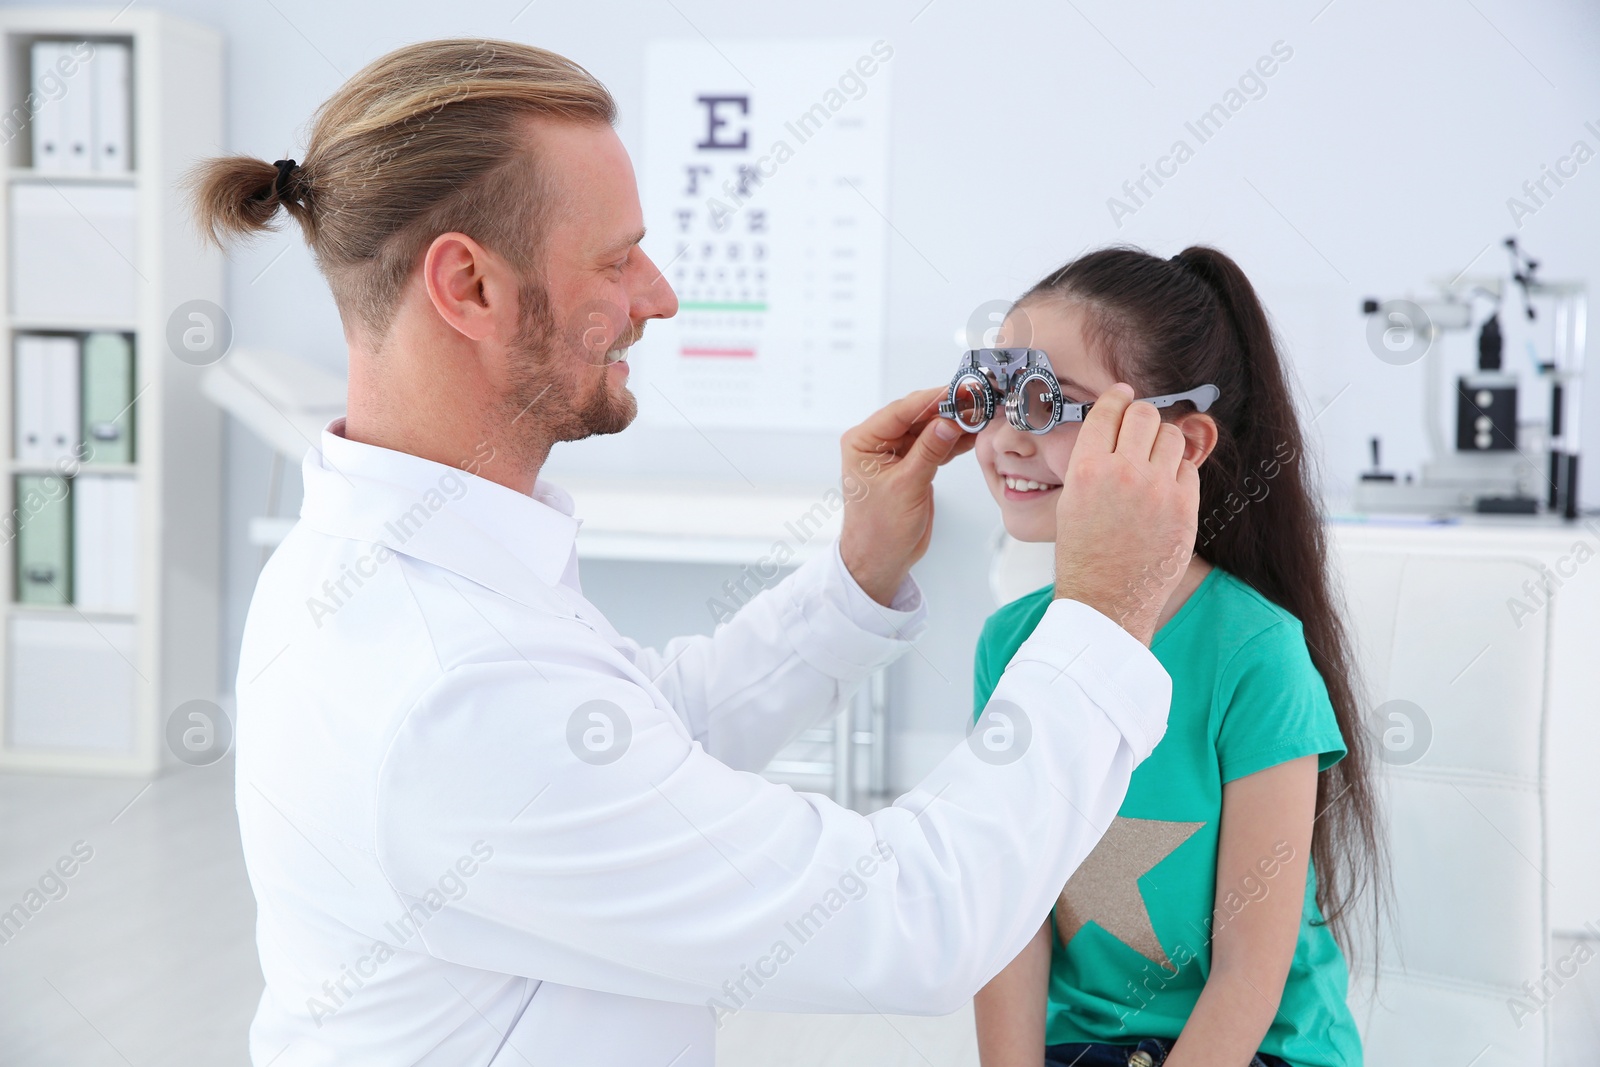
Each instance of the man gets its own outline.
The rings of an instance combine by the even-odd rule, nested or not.
[[[1132,770],[1163,734],[1170,683],[1145,646],[1169,587],[1133,601],[1118,596],[1193,544],[1198,482],[1177,434],[1121,386],[1095,405],[1064,479],[1056,602],[1000,681],[994,744],[962,745],[896,805],[865,817],[754,774],[797,732],[832,715],[861,681],[908,648],[926,613],[909,571],[929,543],[935,469],[971,445],[932,414],[935,389],[895,401],[843,437],[844,472],[870,484],[848,504],[839,543],[748,604],[712,636],[677,640],[658,654],[620,636],[580,593],[571,499],[537,475],[553,443],[623,430],[635,414],[625,353],[649,319],[673,316],[677,299],[642,249],[638,196],[607,91],[577,65],[545,51],[503,42],[441,41],[402,48],[359,73],[319,111],[303,161],[213,160],[196,178],[201,222],[220,237],[265,229],[282,207],[300,222],[341,310],[350,356],[349,409],[306,458],[302,519],[265,567],[249,611],[238,678],[237,811],[254,894],[265,992],[250,1036],[255,1063],[710,1065],[718,1022],[746,1006],[789,1011],[935,1013],[954,1011],[1020,950],[1117,809]]]

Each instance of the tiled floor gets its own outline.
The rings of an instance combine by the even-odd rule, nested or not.
[[[817,1016],[741,1013],[728,1020],[718,1037],[718,1067],[974,1067],[979,1067],[971,1007],[946,1017],[919,1017],[864,1015]]]
[[[253,943],[253,902],[243,868],[233,807],[231,761],[170,774],[148,786],[133,781],[0,774],[0,914],[19,903],[44,902],[20,930],[0,929],[0,1065],[36,1067],[231,1067],[246,1064],[245,1035],[262,987]],[[719,1034],[719,1067],[977,1067],[970,1009],[945,1018],[739,1014]],[[1549,1004],[1559,1067],[1593,1067],[1600,1044],[1600,960],[1583,966]],[[65,868],[73,875],[56,881],[56,863],[75,854]]]
[[[148,786],[129,780],[0,774],[0,912],[24,901],[63,857],[91,853],[60,885],[47,878],[42,908],[0,947],[0,1065],[30,1067],[240,1067],[248,1063],[245,1036],[262,988],[253,939],[254,906],[240,853],[229,762],[170,774]],[[721,1067],[779,1067],[786,1064],[963,1067],[977,1064],[969,1011],[943,1019],[784,1016],[745,1012],[729,1021],[718,1038]]]
[[[0,1063],[37,1067],[138,1067],[246,1064],[245,1035],[262,987],[253,940],[254,906],[242,862],[233,803],[231,761],[163,777],[148,786],[134,780],[0,775],[0,910],[8,910],[45,879],[45,905],[0,948]],[[62,882],[65,896],[49,876],[74,849],[91,857]]]

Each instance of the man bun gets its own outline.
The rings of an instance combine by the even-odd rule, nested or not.
[[[196,168],[187,182],[193,197],[197,222],[204,236],[219,247],[229,240],[253,236],[272,229],[280,208],[284,208],[305,225],[309,225],[308,188],[302,169],[288,161],[275,164],[251,156],[235,155],[209,159]]]

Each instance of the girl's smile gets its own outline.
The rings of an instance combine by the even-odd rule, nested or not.
[[[1055,537],[1055,513],[1066,467],[1081,426],[1068,423],[1040,436],[1013,428],[1003,413],[998,412],[979,433],[975,451],[989,489],[999,505],[1006,530],[1019,541],[1053,541]],[[1088,350],[1083,338],[1081,312],[1069,306],[1058,308],[1015,308],[1002,325],[998,346],[1032,346],[1044,350],[1067,398],[1075,403],[1092,400],[1115,383],[1111,375]]]

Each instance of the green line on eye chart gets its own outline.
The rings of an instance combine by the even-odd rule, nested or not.
[[[750,311],[767,311],[767,304],[763,302],[709,302],[688,301],[680,303],[680,310]]]

